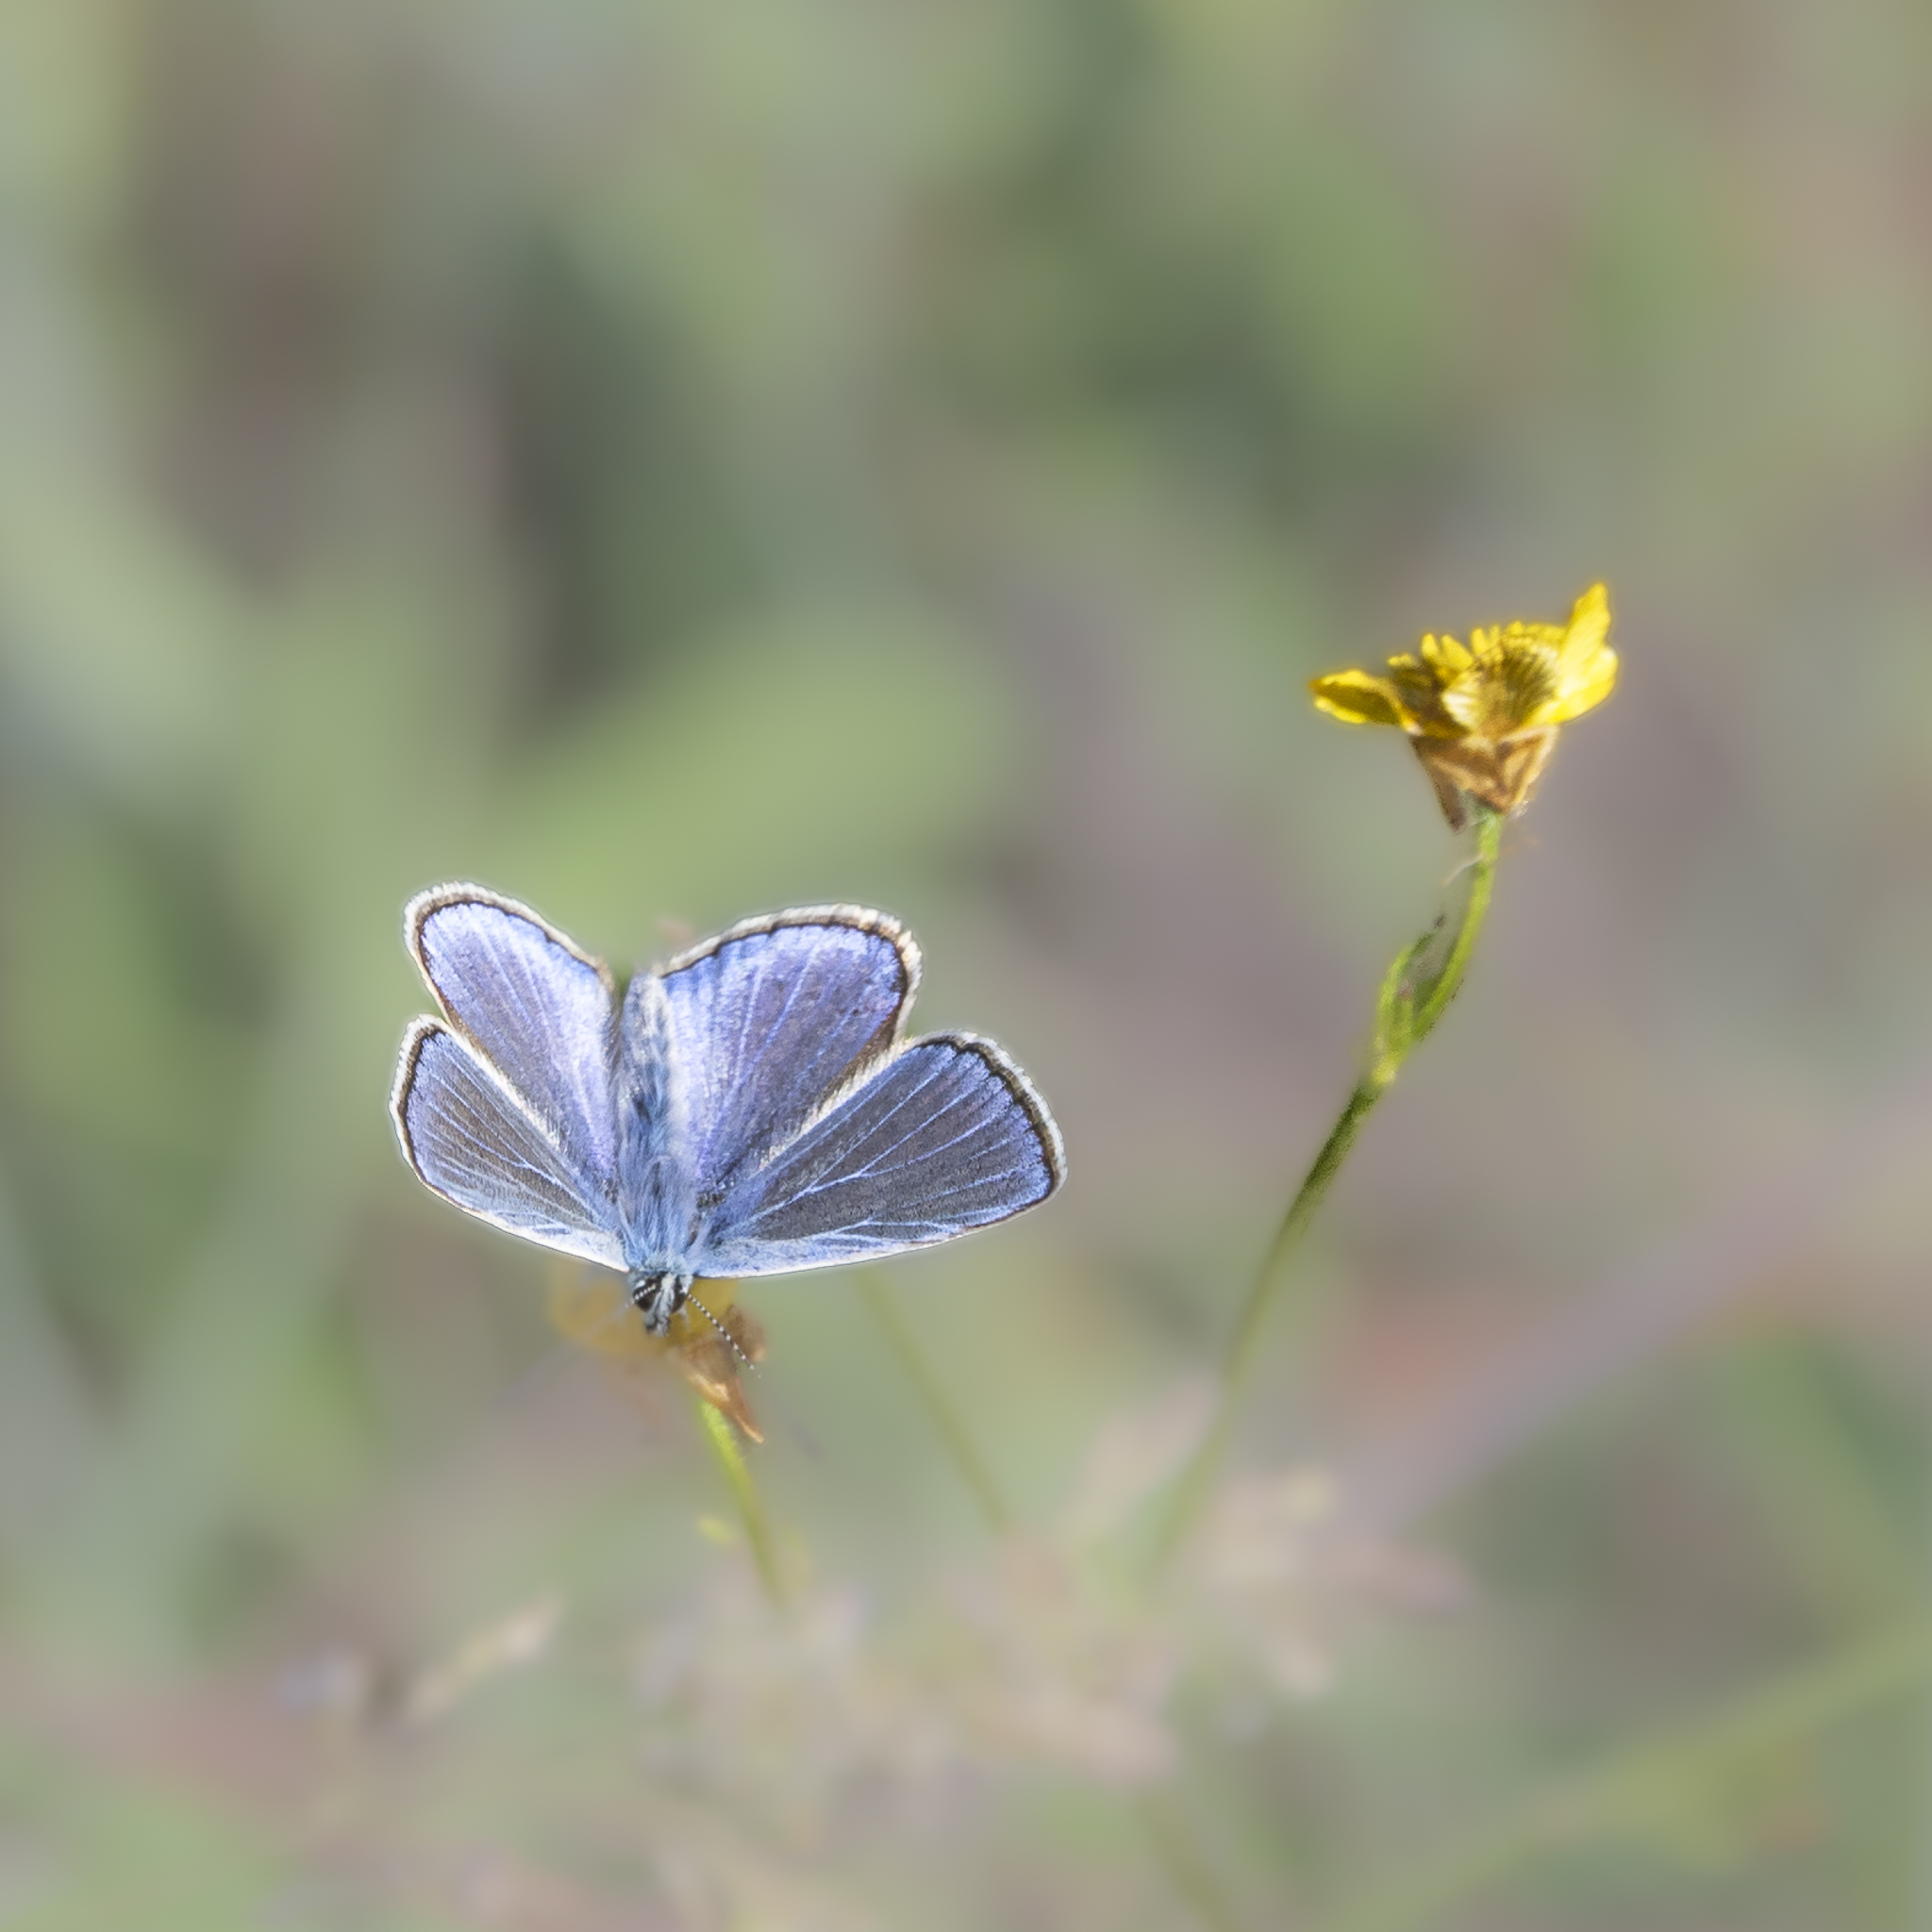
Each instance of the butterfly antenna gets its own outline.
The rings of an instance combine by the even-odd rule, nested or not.
[[[698,1309],[717,1331],[746,1369],[756,1372],[758,1365],[742,1348],[723,1322],[694,1294],[688,1291],[686,1299],[689,1304]]]

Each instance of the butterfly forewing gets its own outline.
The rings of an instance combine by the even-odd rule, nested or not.
[[[624,1265],[612,1203],[597,1183],[581,1178],[551,1132],[466,1042],[434,1021],[421,1020],[405,1040],[391,1107],[404,1151],[419,1178],[455,1205],[498,1227],[551,1248],[613,1268]]]
[[[589,958],[527,908],[468,886],[454,886],[418,895],[406,911],[406,936],[426,979],[457,1030],[489,1060],[551,1132],[579,1179],[588,1185],[610,1174],[615,1162],[614,1074],[615,1013],[612,984],[603,964]]]
[[[797,1132],[866,1065],[890,1050],[918,978],[918,953],[910,938],[890,919],[853,907],[783,913],[733,929],[664,971],[662,981],[688,1116],[689,1153],[700,1201],[714,1200]]]
[[[911,1043],[763,1167],[741,1178],[717,1206],[695,1264],[697,1273],[725,1277],[769,1274],[865,1259],[935,1242],[1012,1216],[1046,1198],[1063,1176],[1059,1138],[1042,1103],[1019,1069],[993,1043],[962,1035],[936,1035]]]

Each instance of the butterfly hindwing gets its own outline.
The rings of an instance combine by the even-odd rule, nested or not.
[[[886,916],[848,906],[790,911],[744,924],[674,961],[660,974],[686,1108],[689,1155],[700,1201],[714,1201],[798,1132],[832,1096],[891,1048],[919,977],[919,953],[909,935]]]
[[[861,1260],[935,1242],[1008,1218],[1043,1200],[1058,1186],[1065,1169],[1058,1133],[1039,1096],[1015,1064],[994,1043],[966,1035],[933,1035],[907,1046],[761,1167],[741,1177],[717,1205],[694,1264],[697,1273],[716,1276],[754,1275]]]
[[[391,1108],[408,1164],[427,1186],[471,1214],[512,1234],[608,1267],[624,1265],[613,1206],[607,1192],[582,1179],[550,1130],[468,1042],[436,1021],[422,1018],[406,1035]]]
[[[579,1181],[589,1187],[612,1174],[617,1135],[612,1093],[616,1043],[614,990],[608,972],[527,908],[471,885],[455,885],[419,894],[405,911],[406,941],[455,1030],[489,1061],[551,1134]]]

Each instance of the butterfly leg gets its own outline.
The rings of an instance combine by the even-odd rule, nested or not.
[[[689,1297],[693,1278],[691,1274],[633,1269],[628,1273],[626,1284],[630,1301],[643,1316],[646,1332],[654,1336],[665,1336],[671,1321],[682,1308]]]

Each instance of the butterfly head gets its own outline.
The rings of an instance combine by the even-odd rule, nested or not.
[[[642,1314],[646,1332],[658,1338],[667,1334],[670,1324],[689,1299],[693,1276],[688,1273],[674,1273],[634,1268],[625,1278],[629,1301]]]

